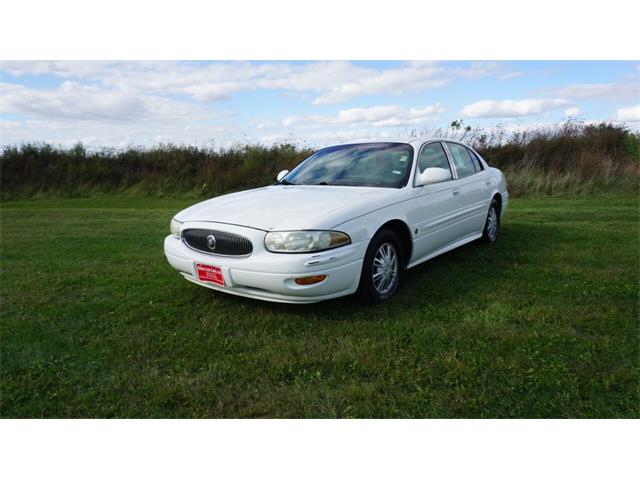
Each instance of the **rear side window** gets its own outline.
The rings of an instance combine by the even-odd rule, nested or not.
[[[440,142],[426,144],[420,152],[418,163],[418,166],[421,174],[427,168],[431,168],[436,167],[446,169],[451,174],[450,166],[444,149]]]
[[[468,149],[469,155],[470,155],[472,159],[477,172],[482,171],[483,167],[477,155],[470,149]]]
[[[446,142],[450,152],[458,174],[458,178],[463,178],[472,175],[476,173],[476,168],[467,148],[461,145]]]

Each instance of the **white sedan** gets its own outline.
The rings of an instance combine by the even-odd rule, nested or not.
[[[341,145],[321,149],[290,171],[280,172],[274,185],[221,196],[201,202],[178,213],[170,222],[170,235],[165,238],[164,249],[169,263],[189,281],[219,291],[269,301],[292,303],[311,303],[357,293],[363,299],[370,302],[385,301],[397,292],[402,271],[479,238],[490,243],[496,241],[509,198],[505,178],[500,170],[490,167],[480,155],[467,145],[449,140],[423,139],[406,142],[382,142]]]

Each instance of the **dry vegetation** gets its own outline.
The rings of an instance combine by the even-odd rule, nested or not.
[[[4,147],[0,157],[2,199],[49,197],[83,197],[98,194],[114,194],[134,196],[185,196],[199,198],[272,183],[275,175],[279,170],[292,167],[310,154],[311,150],[287,144],[273,146],[247,145],[224,149],[218,149],[188,146],[162,145],[150,148],[133,147],[122,150],[106,149],[91,151],[80,145],[67,149],[46,144],[25,144]],[[512,193],[517,196],[530,194],[541,195],[586,194],[604,192],[637,192],[640,171],[639,152],[640,136],[624,126],[605,123],[590,125],[578,122],[570,122],[543,129],[515,132],[499,126],[489,131],[464,127],[460,120],[447,130],[415,132],[411,134],[459,138],[476,147],[489,163],[504,170]]]

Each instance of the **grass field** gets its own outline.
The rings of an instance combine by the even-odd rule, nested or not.
[[[640,413],[639,249],[638,199],[632,195],[574,199],[515,199],[504,221],[502,236],[496,245],[471,244],[409,271],[396,300],[376,307],[360,307],[350,298],[308,306],[269,304],[214,292],[188,283],[167,265],[161,247],[171,216],[193,200],[90,199],[7,202],[1,205],[1,417],[638,417]]]

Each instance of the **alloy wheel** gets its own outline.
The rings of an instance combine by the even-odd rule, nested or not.
[[[490,240],[493,241],[496,239],[498,227],[498,217],[497,210],[493,205],[489,211],[487,221],[487,235]]]
[[[395,246],[391,243],[387,242],[381,245],[376,252],[373,262],[372,276],[374,288],[381,295],[385,295],[392,291],[395,287],[397,283],[399,266],[398,257]]]

